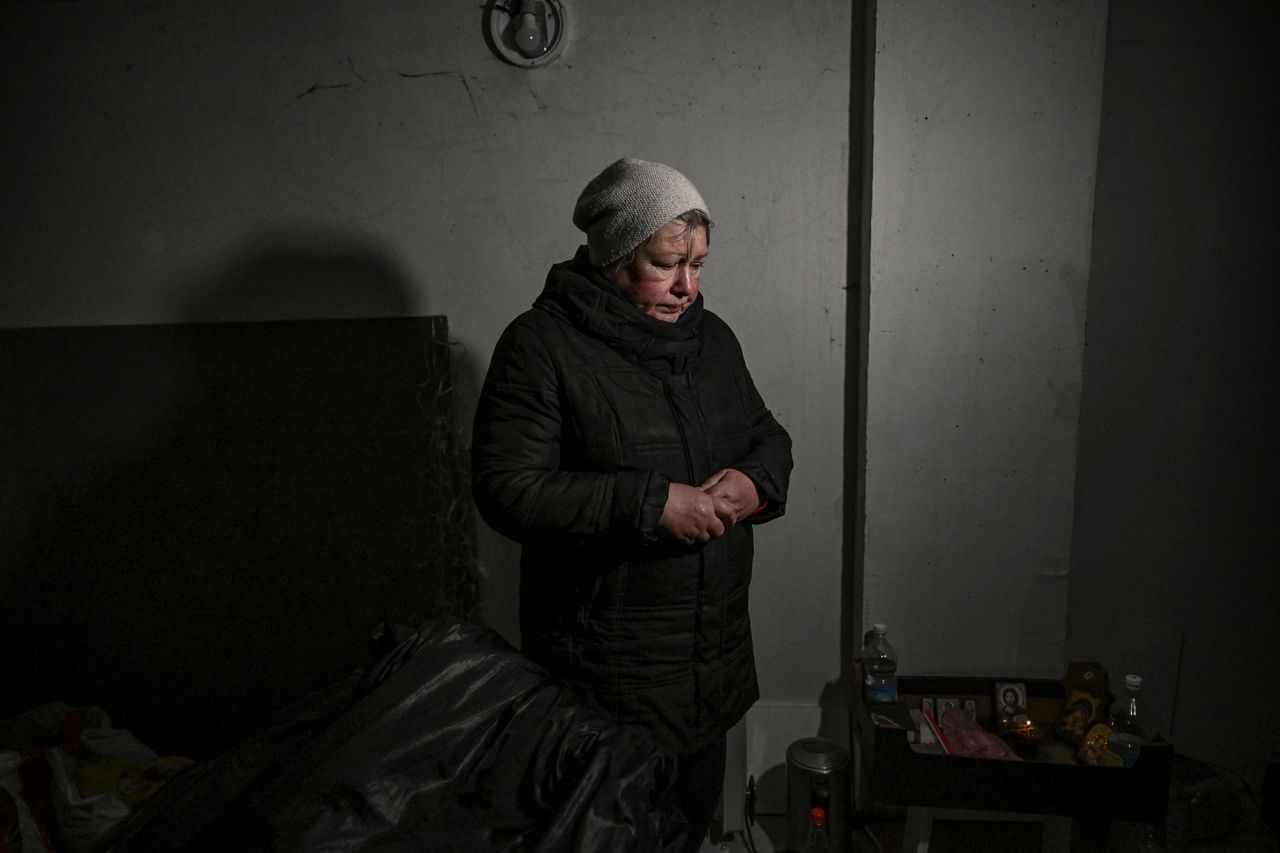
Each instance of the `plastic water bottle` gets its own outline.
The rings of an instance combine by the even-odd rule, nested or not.
[[[1145,722],[1142,717],[1139,696],[1142,685],[1142,678],[1135,674],[1127,674],[1124,680],[1125,693],[1114,704],[1112,714],[1112,731],[1108,740],[1108,749],[1120,757],[1125,767],[1130,767],[1137,761],[1141,748],[1148,740]]]
[[[1139,699],[1143,681],[1138,674],[1126,674],[1124,681],[1124,693],[1113,706],[1111,724],[1112,731],[1108,739],[1107,750],[1119,757],[1125,767],[1130,767],[1138,760],[1142,747],[1149,742],[1149,734]],[[1124,853],[1157,853],[1168,850],[1167,822],[1152,822],[1112,820],[1108,849]]]
[[[864,695],[867,703],[889,703],[896,702],[898,698],[897,679],[897,652],[886,638],[886,627],[884,623],[874,623],[873,632],[863,651],[864,683]]]

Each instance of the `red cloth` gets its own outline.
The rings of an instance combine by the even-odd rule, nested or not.
[[[941,724],[945,735],[950,745],[952,754],[972,757],[1020,760],[1014,751],[1003,740],[975,724],[960,710],[950,707],[942,716]]]

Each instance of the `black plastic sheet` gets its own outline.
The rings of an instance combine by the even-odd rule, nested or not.
[[[298,704],[232,750],[177,777],[129,819],[111,849],[116,853],[153,851],[676,851],[686,835],[684,818],[664,799],[674,775],[674,758],[658,749],[646,731],[612,721],[583,694],[555,681],[486,628],[446,618],[426,623],[397,643],[388,625],[381,638],[387,651],[371,669]]]

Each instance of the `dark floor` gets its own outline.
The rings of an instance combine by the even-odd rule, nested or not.
[[[1280,853],[1280,843],[1263,821],[1259,805],[1248,793],[1239,793],[1240,808],[1235,821],[1219,821],[1217,828],[1231,831],[1213,838],[1204,838],[1214,827],[1206,826],[1201,815],[1196,816],[1192,826],[1179,825],[1186,818],[1185,813],[1175,814],[1166,830],[1167,850],[1171,853]],[[936,821],[927,853],[1034,853],[1041,849],[1041,825],[1034,823],[1006,823],[994,821]],[[787,850],[786,821],[782,816],[762,815],[750,827],[750,840],[740,833],[719,843],[705,842],[701,853],[782,853]],[[902,849],[905,821],[900,819],[878,819],[856,827],[852,834],[850,853],[899,853]],[[1108,853],[1108,841],[1077,826],[1072,832],[1071,853]],[[1203,840],[1192,841],[1186,838],[1192,833]]]
[[[928,853],[1030,853],[1041,849],[1040,825],[991,822],[942,822],[935,823]],[[1251,805],[1247,811],[1242,811],[1238,826],[1229,835],[1199,841],[1179,840],[1176,832],[1172,838],[1166,834],[1167,848],[1171,853],[1280,853],[1280,844],[1263,822],[1256,807]],[[897,853],[902,850],[903,821],[881,821],[869,824],[855,833],[853,853]],[[1073,832],[1071,853],[1108,853],[1106,839],[1088,838]]]

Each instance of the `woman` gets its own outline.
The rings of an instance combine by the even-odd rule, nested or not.
[[[699,289],[711,228],[707,205],[687,177],[667,165],[623,158],[608,167],[582,190],[572,220],[588,239],[571,260],[553,266],[534,307],[511,322],[497,344],[480,399],[473,433],[473,482],[478,509],[492,527],[522,544],[520,609],[522,650],[554,675],[583,686],[617,719],[646,726],[677,758],[675,801],[691,822],[690,849],[696,850],[715,810],[723,774],[726,734],[758,696],[748,614],[753,526],[782,515],[792,463],[789,436],[766,408],[747,370],[738,341],[723,320],[705,309]]]

